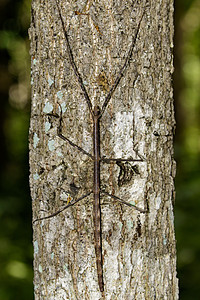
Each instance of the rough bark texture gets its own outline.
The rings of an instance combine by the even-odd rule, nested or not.
[[[125,59],[141,15],[145,11],[131,61],[101,120],[101,155],[114,158],[138,158],[137,153],[144,157],[144,161],[128,165],[125,172],[116,164],[101,164],[101,185],[104,190],[128,201],[134,201],[139,207],[148,209],[148,213],[144,214],[119,203],[101,194],[102,228],[105,294],[100,293],[97,279],[93,232],[92,206],[93,196],[87,198],[51,219],[35,222],[33,226],[35,299],[131,299],[159,299],[174,300],[178,299],[178,281],[176,277],[176,258],[173,209],[175,164],[173,158],[173,136],[175,123],[174,118],[171,78],[173,70],[172,52],[173,42],[173,0],[149,1],[126,1],[122,0],[112,1],[105,0],[99,1],[74,1],[60,0],[59,3],[76,63],[92,102],[101,106]],[[69,197],[75,199],[91,190],[93,182],[93,161],[57,136],[58,119],[48,116],[48,113],[59,113],[59,103],[62,108],[64,123],[63,134],[87,151],[92,154],[92,120],[89,114],[88,107],[69,61],[64,35],[55,1],[32,0],[32,21],[30,30],[32,69],[32,111],[30,127],[30,182],[33,205],[33,220],[51,214],[64,205]]]

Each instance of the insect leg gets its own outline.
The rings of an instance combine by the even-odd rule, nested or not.
[[[45,217],[39,218],[34,220],[33,223],[33,224],[38,221],[41,221],[42,220],[51,218],[57,215],[65,210],[70,207],[74,205],[91,194],[92,192],[91,190],[90,192],[82,196],[73,202],[71,204],[71,202],[59,210],[52,214]]]
[[[63,123],[62,114],[62,110],[61,108],[61,112],[60,116],[56,114],[50,114],[50,113],[47,115],[52,116],[58,118],[59,118],[59,126],[57,128],[57,135],[62,139],[65,141],[66,141],[72,146],[76,148],[81,152],[84,154],[85,154],[91,158],[92,159],[94,159],[92,155],[80,147],[76,144],[74,143],[62,134],[62,121]]]
[[[122,203],[130,207],[135,209],[136,210],[140,211],[141,213],[145,213],[148,211],[144,209],[142,209],[140,208],[135,205],[125,201],[118,197],[114,195],[108,193],[104,191],[102,191],[100,192],[120,202],[121,203]]]
[[[119,162],[117,161],[124,162],[143,162],[143,159],[139,158],[141,159],[136,159],[130,158],[126,159],[118,158],[101,158],[101,161],[106,163],[115,162]]]

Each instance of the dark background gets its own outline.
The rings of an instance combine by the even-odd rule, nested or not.
[[[28,132],[30,112],[30,69],[29,42],[27,32],[30,21],[30,0],[0,0],[0,143],[0,300],[33,300],[32,241],[31,204],[28,182],[29,177],[28,160]],[[174,86],[174,92],[177,126],[175,140],[175,158],[177,162],[175,217],[178,263],[178,277],[180,281],[180,300],[194,300],[199,299],[200,289],[200,189],[200,96],[200,0],[175,0],[175,34],[174,41],[175,45],[174,54],[175,61]]]

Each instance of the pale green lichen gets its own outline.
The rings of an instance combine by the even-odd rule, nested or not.
[[[37,180],[41,177],[37,174],[39,173],[35,173],[34,175],[33,173],[33,179],[36,180]]]
[[[63,114],[66,110],[67,109],[66,104],[64,101],[61,105],[62,111]]]
[[[51,126],[51,123],[49,122],[45,122],[45,132],[47,133]]]
[[[62,151],[61,153],[58,149],[57,152],[56,150],[57,156],[62,157],[63,157]]]
[[[123,226],[122,222],[118,222],[118,225],[120,229],[121,230]]]
[[[68,271],[68,267],[66,263],[63,267],[64,270],[67,271]]]
[[[37,133],[34,133],[33,142],[33,147],[36,148],[40,139],[39,138],[37,135]]]
[[[57,93],[57,97],[61,100],[63,96],[63,92],[62,91],[58,91]]]
[[[51,103],[47,102],[44,107],[43,110],[44,113],[48,113],[52,112],[53,108],[53,105]]]
[[[132,206],[136,206],[136,205],[135,201],[130,201],[130,203]]]
[[[34,243],[34,253],[37,254],[39,249],[38,244],[38,242],[36,240]]]
[[[48,83],[50,87],[54,82],[55,81],[50,78],[52,77],[48,77]]]
[[[39,265],[39,269],[38,269],[41,274],[43,270],[42,271],[42,267],[43,266]]]
[[[37,59],[34,58],[33,60],[33,64],[36,65],[37,63]]]
[[[127,226],[130,232],[130,229],[131,231],[134,226],[132,221],[127,221]]]
[[[167,243],[167,239],[164,233],[163,236],[163,245],[165,246]]]
[[[50,140],[49,142],[48,140],[48,145],[49,151],[51,151],[55,150],[55,141],[54,140]]]

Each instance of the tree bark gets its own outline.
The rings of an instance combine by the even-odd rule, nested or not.
[[[159,299],[174,300],[178,299],[178,281],[176,277],[176,252],[173,211],[175,163],[173,157],[173,135],[175,127],[171,79],[173,71],[172,49],[173,45],[173,0],[153,1],[107,1],[74,1],[60,0],[59,5],[76,64],[92,103],[101,107],[126,57],[142,14],[144,14],[130,62],[101,120],[101,157],[114,158],[138,158],[142,157],[142,161],[125,163],[101,163],[101,189],[147,210],[146,214],[142,213],[101,194],[102,244],[104,284],[105,291],[101,294],[98,284],[93,231],[92,204],[93,194],[54,217],[33,223],[35,299],[146,299]],[[66,205],[66,201],[80,197],[93,189],[93,162],[89,157],[57,136],[59,119],[49,114],[60,114],[62,108],[63,122],[63,134],[92,155],[92,119],[82,91],[70,63],[63,30],[55,0],[44,1],[32,0],[32,19],[30,31],[32,70],[32,110],[30,128],[30,182],[33,212],[33,220],[50,215]]]

